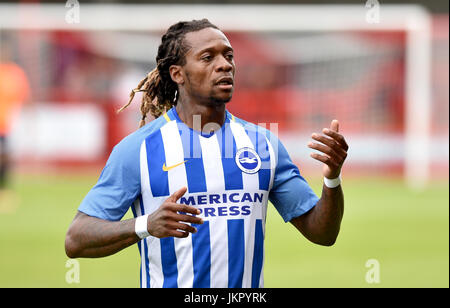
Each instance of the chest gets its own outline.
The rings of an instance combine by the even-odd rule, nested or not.
[[[242,126],[231,124],[226,128],[207,138],[200,135],[188,129],[184,129],[174,121],[169,123],[147,138],[141,146],[141,177],[149,177],[143,181],[148,182],[148,186],[142,189],[149,189],[154,197],[168,196],[182,187],[186,185],[189,194],[214,194],[218,195],[231,191],[246,192],[252,194],[269,191],[273,177],[275,163],[271,146],[264,134],[245,130]]]

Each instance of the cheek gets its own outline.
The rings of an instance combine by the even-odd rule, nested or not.
[[[190,73],[186,73],[186,76],[191,88],[199,89],[208,88],[210,87],[212,81],[211,80],[209,75],[206,71],[199,68],[199,69],[195,71],[191,71]]]

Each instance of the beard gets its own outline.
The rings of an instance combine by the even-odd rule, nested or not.
[[[225,104],[231,101],[234,92],[234,88],[230,91],[218,91],[217,88],[213,87],[210,92],[207,99],[210,103],[211,104],[216,106],[219,105]]]
[[[226,104],[231,101],[232,97],[232,93],[230,96],[226,97],[220,97],[212,95],[209,97],[209,101],[210,101],[212,105],[216,106],[224,104]]]
[[[186,72],[187,82],[188,84],[187,91],[192,94],[190,96],[195,98],[199,102],[203,105],[214,107],[218,107],[231,101],[234,90],[234,88],[229,91],[220,90],[213,84],[211,84],[211,88],[205,92],[206,89],[200,89],[205,86],[203,84],[193,83],[190,74]]]

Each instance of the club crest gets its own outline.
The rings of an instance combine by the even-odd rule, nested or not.
[[[255,150],[245,147],[247,148],[242,148],[238,150],[236,154],[235,159],[237,165],[242,171],[246,173],[251,174],[255,173],[259,171],[261,167],[261,160],[259,156],[256,152]]]

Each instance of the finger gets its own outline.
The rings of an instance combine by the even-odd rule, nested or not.
[[[340,155],[334,151],[331,147],[317,143],[309,142],[308,145],[309,148],[314,149],[323,153],[326,154],[331,157],[335,157],[339,159],[339,160],[343,160],[343,156]]]
[[[171,230],[167,232],[167,236],[169,237],[184,238],[188,237],[189,236],[189,232],[179,231],[175,230]]]
[[[332,138],[338,142],[342,147],[345,151],[347,151],[349,147],[344,137],[340,134],[336,132],[326,128],[324,128],[323,131],[324,134]]]
[[[316,153],[311,153],[310,156],[314,159],[319,161],[327,165],[331,168],[334,169],[339,168],[339,164],[330,157],[329,157],[325,155],[321,155]]]
[[[182,187],[177,191],[172,194],[167,200],[172,202],[176,202],[177,201],[186,193],[187,189],[187,187]]]
[[[346,151],[343,147],[343,146],[339,144],[336,140],[329,138],[325,136],[314,133],[311,137],[315,140],[320,142],[326,145],[331,148],[337,153],[342,157],[346,156]]]
[[[196,215],[200,214],[201,212],[198,208],[191,206],[183,204],[180,204],[172,202],[167,202],[166,205],[167,209],[168,209],[174,212],[182,212],[191,214]]]
[[[331,130],[337,132],[339,132],[339,124],[338,120],[334,119],[336,120],[332,120],[330,127]]]
[[[183,231],[191,233],[196,233],[197,231],[198,230],[194,227],[190,225],[183,223],[175,222],[171,222],[167,224],[169,228],[174,230]]]
[[[170,217],[174,220],[180,222],[186,222],[196,224],[203,224],[203,219],[199,217],[175,213]]]

